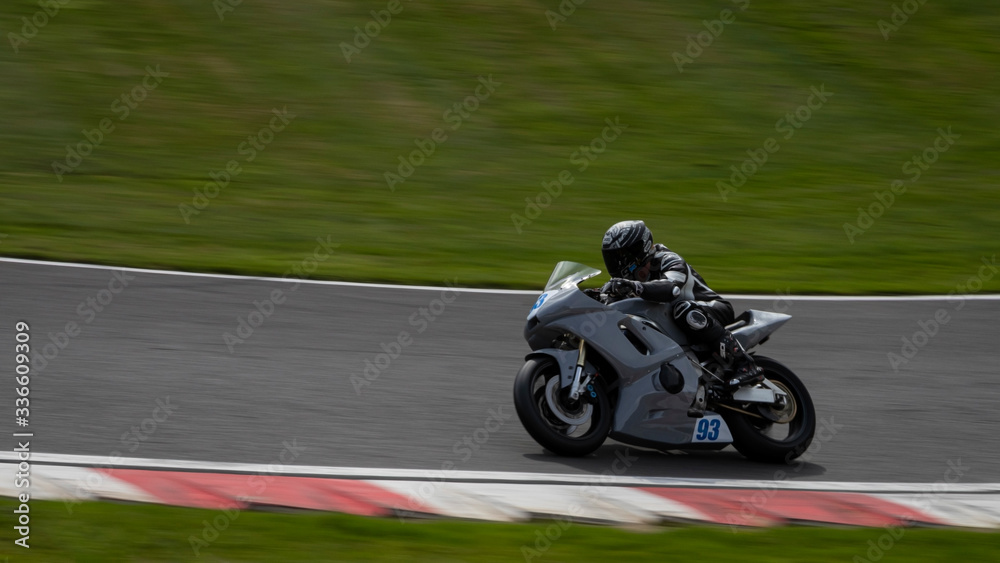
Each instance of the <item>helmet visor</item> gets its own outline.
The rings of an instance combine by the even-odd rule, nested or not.
[[[620,278],[631,277],[634,272],[640,267],[645,260],[628,252],[621,249],[609,249],[603,251],[606,266],[610,276]]]

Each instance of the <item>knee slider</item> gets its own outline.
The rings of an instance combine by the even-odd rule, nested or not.
[[[685,321],[692,330],[699,331],[704,330],[708,325],[708,318],[700,309],[692,309],[686,314]]]
[[[708,327],[709,323],[709,319],[697,304],[691,301],[680,301],[675,304],[672,311],[675,321],[679,322],[683,321],[692,331],[701,331]]]

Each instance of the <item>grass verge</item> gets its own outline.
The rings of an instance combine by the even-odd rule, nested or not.
[[[893,18],[889,3],[706,1],[666,3],[655,0],[591,1],[560,21],[545,14],[560,8],[557,1],[406,2],[385,26],[372,20],[387,2],[308,2],[301,0],[254,0],[220,13],[206,0],[73,1],[47,17],[35,0],[9,0],[0,9],[5,32],[24,37],[0,51],[0,114],[0,254],[171,269],[280,275],[312,254],[318,236],[341,245],[310,274],[316,278],[438,284],[449,278],[468,286],[540,287],[557,259],[599,264],[601,234],[618,219],[644,218],[658,238],[685,256],[720,291],[815,293],[948,293],[977,275],[983,258],[996,255],[1000,221],[995,147],[1000,146],[999,14],[987,4],[966,0],[922,3],[895,31],[878,25]],[[749,179],[734,192],[719,191],[734,169],[745,167]],[[400,158],[422,161],[400,182],[387,181],[386,172],[401,173]],[[990,276],[979,291],[1000,291],[1000,276]],[[714,29],[717,35],[702,48],[690,42]],[[355,37],[365,25],[380,32],[367,41]],[[285,108],[289,121],[274,121],[272,110]],[[627,126],[619,133],[604,130],[615,119]],[[347,60],[344,45],[365,44]],[[550,198],[542,188],[562,178]],[[46,25],[25,28],[32,16]],[[956,138],[938,141],[949,127]],[[149,67],[164,74],[147,80]],[[832,94],[817,99],[814,87]]]
[[[60,502],[32,501],[30,550],[15,546],[12,526],[4,526],[0,536],[0,553],[18,561],[175,561],[193,559],[205,561],[416,561],[458,562],[526,561],[727,561],[814,562],[867,560],[870,555],[889,561],[995,561],[1000,553],[1000,536],[994,533],[920,529],[864,529],[786,528],[733,532],[726,528],[652,528],[640,532],[568,523],[495,524],[445,521],[399,521],[332,514],[241,512],[231,520],[221,512],[173,507],[88,502],[72,505],[72,513]],[[11,499],[1,499],[0,511],[10,516],[16,506]],[[206,526],[215,521],[225,522],[214,535],[205,533]],[[200,544],[192,538],[215,540]]]

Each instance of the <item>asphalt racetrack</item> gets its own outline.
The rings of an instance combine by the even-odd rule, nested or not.
[[[28,321],[35,346],[52,358],[34,361],[30,395],[32,452],[252,463],[274,463],[289,443],[296,447],[295,464],[384,468],[479,470],[585,474],[603,473],[623,454],[629,459],[627,476],[773,479],[778,467],[748,462],[732,449],[702,453],[665,453],[625,447],[609,440],[595,456],[577,460],[547,455],[523,430],[512,407],[512,381],[528,349],[520,334],[534,295],[288,282],[257,279],[171,275],[0,261],[0,365],[13,374],[15,321]],[[794,316],[759,352],[783,362],[804,378],[823,422],[805,463],[786,469],[788,480],[928,483],[942,480],[949,467],[962,466],[962,483],[1000,481],[998,346],[1000,299],[876,300],[784,300],[774,297],[733,300],[737,308],[781,309]],[[902,354],[902,336],[913,340],[921,321],[933,335],[916,337],[916,354],[894,371],[887,354]],[[398,357],[364,379],[366,360],[375,362],[383,346]],[[14,384],[0,386],[0,402],[14,411]],[[249,321],[240,332],[239,318]]]

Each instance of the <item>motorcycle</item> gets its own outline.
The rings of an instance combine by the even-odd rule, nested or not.
[[[612,302],[595,290],[581,290],[578,285],[602,272],[579,263],[563,261],[556,265],[543,291],[528,314],[524,335],[532,351],[514,381],[514,402],[520,422],[537,443],[559,456],[582,456],[594,452],[609,437],[622,443],[661,450],[720,450],[731,444],[744,456],[756,461],[787,463],[803,454],[812,442],[816,419],[813,403],[802,381],[789,369],[774,359],[754,354],[755,361],[764,372],[764,381],[732,389],[726,386],[727,372],[706,347],[691,344],[673,320],[670,305],[632,297]],[[765,341],[792,316],[749,309],[727,327],[748,352]],[[693,276],[689,274],[678,298],[693,300]]]

